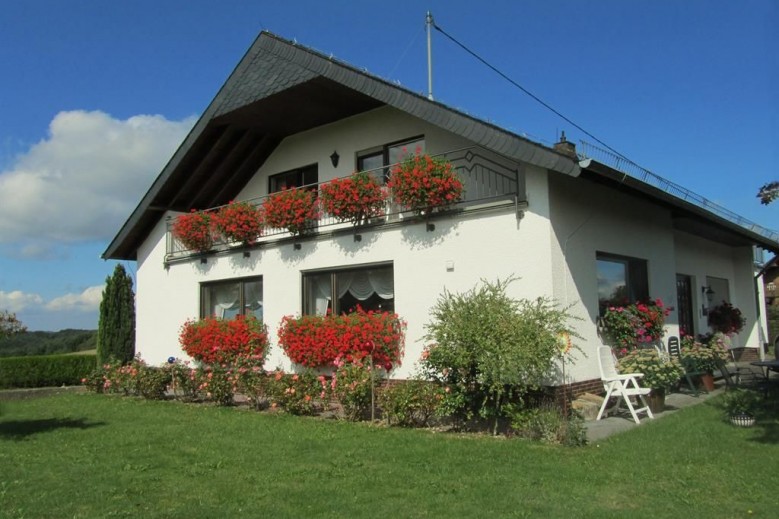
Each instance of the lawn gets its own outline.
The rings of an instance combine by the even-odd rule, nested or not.
[[[86,394],[69,394],[4,402],[0,419],[0,518],[49,518],[135,517],[156,518],[287,517],[711,517],[775,517],[779,506],[779,422],[774,415],[752,429],[738,429],[722,421],[720,410],[710,401],[584,448],[551,447],[518,440],[399,429],[213,407]]]

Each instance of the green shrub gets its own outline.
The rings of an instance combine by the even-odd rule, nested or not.
[[[219,405],[224,406],[232,405],[237,387],[237,378],[231,369],[215,368],[207,367],[198,371],[199,391],[204,392],[207,398]]]
[[[33,356],[0,358],[0,388],[25,388],[70,385],[77,385],[95,369],[96,355],[51,355],[49,356]]]
[[[352,421],[357,421],[367,416],[371,410],[372,396],[375,392],[377,384],[381,380],[381,376],[377,374],[376,369],[372,370],[370,366],[357,361],[344,363],[339,358],[336,362],[337,369],[332,378],[331,388],[333,396],[339,401],[343,410],[343,418]]]
[[[189,402],[197,400],[200,395],[199,387],[198,370],[189,367],[188,363],[177,359],[174,363],[170,364],[168,368],[171,375],[171,386],[174,397]]]
[[[158,400],[165,398],[167,389],[172,380],[170,369],[163,367],[143,366],[139,369],[138,376],[138,389],[140,396],[147,399]]]
[[[424,351],[421,364],[423,377],[440,382],[447,390],[442,404],[453,412],[455,418],[469,419],[476,415],[486,418],[494,418],[496,431],[503,405],[515,399],[528,391],[537,389],[555,375],[556,361],[561,358],[563,347],[568,348],[570,337],[578,337],[568,324],[570,315],[549,299],[523,300],[512,299],[506,293],[506,289],[513,279],[493,283],[486,282],[463,294],[443,293],[432,310],[432,322],[426,325],[428,333],[425,338],[435,343]]]
[[[287,374],[280,370],[276,370],[268,377],[268,395],[273,409],[280,409],[296,415],[313,415],[318,409],[316,397],[326,395],[324,377],[318,377],[310,370],[306,370],[301,373]]]
[[[546,443],[570,446],[581,446],[587,444],[587,436],[583,418],[573,410],[566,416],[562,409],[550,402],[546,402],[537,407],[528,408],[521,406],[511,406],[508,411],[511,427],[519,436]]]
[[[383,414],[389,424],[407,427],[423,427],[428,426],[431,418],[438,412],[445,393],[439,384],[420,380],[410,380],[391,385],[383,388],[379,395],[379,404]]]

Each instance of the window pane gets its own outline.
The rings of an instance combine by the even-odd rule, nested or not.
[[[629,304],[629,298],[627,283],[627,263],[620,261],[597,259],[597,268],[598,295],[600,314],[607,306]]]
[[[329,312],[333,312],[332,303],[331,273],[324,273],[322,274],[313,274],[304,276],[304,294],[305,298],[304,305],[304,313],[308,315],[325,315]]]
[[[221,318],[231,318],[236,316],[240,311],[240,287],[239,283],[226,283],[207,286],[203,288],[204,294],[204,316],[213,316]]]
[[[406,156],[415,154],[418,150],[420,154],[425,154],[425,143],[424,139],[420,139],[391,146],[388,149],[388,156],[389,164],[395,164],[403,160]]]
[[[263,316],[263,289],[262,280],[256,281],[248,281],[243,283],[244,295],[243,293],[244,307],[244,315],[252,315],[262,322]]]
[[[338,313],[346,313],[356,311],[358,304],[364,311],[394,311],[394,284],[392,267],[374,269],[366,269],[340,272],[336,273],[336,284],[338,296]]]

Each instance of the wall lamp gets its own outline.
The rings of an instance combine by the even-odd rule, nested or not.
[[[339,154],[335,150],[330,156],[331,164],[332,162],[333,167],[337,167],[339,162]]]
[[[715,292],[710,286],[702,286],[701,289],[702,294],[704,295],[708,304],[712,303]],[[708,316],[708,305],[706,304],[702,304],[702,316]]]

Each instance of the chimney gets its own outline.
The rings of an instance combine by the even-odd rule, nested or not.
[[[561,133],[560,141],[554,144],[553,148],[558,152],[568,156],[578,161],[575,144],[566,140],[565,132],[563,130]]]

